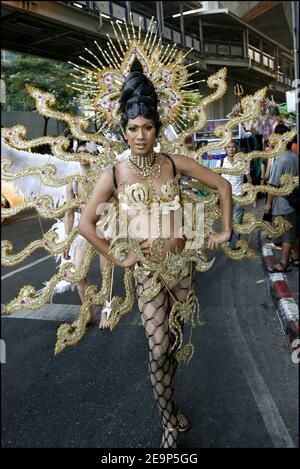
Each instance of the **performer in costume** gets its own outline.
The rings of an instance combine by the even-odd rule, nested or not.
[[[96,42],[97,51],[86,50],[92,60],[81,57],[84,66],[75,64],[74,87],[85,95],[86,103],[101,126],[97,134],[87,132],[88,123],[86,118],[56,111],[54,95],[30,86],[27,90],[36,101],[37,109],[42,115],[62,120],[68,125],[73,136],[82,141],[91,141],[104,146],[103,154],[96,157],[84,152],[76,154],[68,152],[69,142],[64,136],[38,138],[26,140],[24,127],[16,126],[11,129],[3,129],[3,135],[11,146],[24,150],[46,143],[51,145],[53,155],[65,161],[90,161],[90,168],[87,174],[58,179],[49,164],[35,172],[47,186],[63,186],[74,180],[82,181],[83,195],[55,209],[50,197],[44,196],[15,208],[3,210],[3,216],[11,216],[29,208],[35,208],[40,215],[46,218],[56,218],[91,197],[82,214],[79,230],[95,248],[88,248],[79,271],[72,262],[65,262],[50,280],[44,292],[37,296],[33,286],[25,285],[16,297],[5,306],[4,313],[9,314],[24,308],[37,310],[48,301],[56,286],[62,279],[76,284],[86,276],[93,256],[99,251],[108,257],[107,269],[102,274],[101,288],[91,284],[87,289],[76,329],[65,323],[58,328],[55,355],[77,342],[83,337],[91,305],[101,305],[110,297],[112,277],[112,263],[124,266],[125,298],[113,297],[110,302],[112,313],[109,320],[111,330],[117,325],[121,318],[133,309],[135,293],[132,279],[136,278],[139,304],[150,346],[150,376],[164,426],[162,445],[166,447],[177,447],[178,431],[188,428],[188,422],[176,409],[172,399],[172,385],[177,363],[188,362],[195,351],[191,339],[183,345],[182,325],[190,324],[192,330],[198,322],[198,301],[191,288],[191,273],[193,263],[197,271],[207,271],[214,263],[206,255],[206,250],[220,246],[232,260],[255,257],[255,253],[244,240],[239,240],[235,251],[231,250],[227,241],[230,237],[230,201],[228,183],[212,172],[201,167],[202,155],[225,147],[232,139],[232,128],[249,121],[258,115],[266,90],[260,90],[253,95],[243,97],[240,104],[243,112],[217,128],[214,133],[219,140],[196,150],[189,150],[185,144],[186,137],[202,130],[207,122],[206,108],[226,93],[226,69],[220,69],[208,78],[207,85],[213,90],[196,104],[186,89],[194,83],[185,60],[187,54],[176,50],[176,45],[164,47],[153,30],[152,21],[143,39],[141,25],[137,33],[131,18],[130,31],[126,22],[112,23],[115,39],[110,38],[104,51]],[[111,227],[116,218],[113,210],[106,218],[95,214],[101,200],[106,201],[110,198],[130,213],[134,207],[147,220],[144,209],[153,203],[153,217],[157,235],[143,236],[143,241],[133,236],[112,236],[109,244],[99,236],[106,224]],[[203,245],[198,238],[194,246],[189,240],[164,233],[164,219],[175,219],[183,202],[194,204],[200,201],[205,208],[202,222],[205,238]],[[56,254],[65,252],[78,234],[75,228],[64,242],[59,242],[50,231],[20,252],[12,254],[12,242],[2,241],[2,264],[12,266],[24,261],[37,247]],[[288,132],[284,135],[269,137],[273,148],[269,153],[257,151],[235,154],[236,168],[216,168],[213,172],[240,175],[248,171],[251,159],[262,157],[272,158],[280,154],[296,133]],[[286,196],[298,184],[298,178],[284,174],[281,187],[243,185],[243,195],[233,196],[233,200],[245,206],[254,204],[259,191]],[[271,225],[256,218],[253,213],[247,212],[242,225],[233,223],[234,230],[243,235],[262,228],[275,237],[290,227],[280,216]],[[124,150],[122,143],[106,139],[107,130],[120,122],[119,101],[121,91],[121,122],[131,148],[130,160],[121,163],[113,170],[105,167],[116,164],[116,155]],[[188,218],[191,223],[184,235],[186,239],[201,218],[198,212],[192,209]],[[21,176],[9,173],[6,161],[2,162],[3,176],[9,181]],[[155,135],[159,128],[159,119],[163,124],[158,138],[160,153],[153,153]],[[130,76],[132,65],[138,59],[144,73]],[[171,124],[175,132],[175,138],[170,142],[163,133]],[[222,233],[214,234],[214,225],[221,216],[223,223]],[[31,174],[34,169],[28,168],[22,173]],[[180,174],[187,175],[191,179],[180,179]],[[135,84],[140,79],[140,88]]]
[[[141,242],[141,250],[151,260],[156,258],[158,249],[163,263],[168,253],[182,251],[185,246],[185,240],[172,233],[168,239],[163,237],[166,226],[175,217],[169,217],[169,212],[180,210],[179,174],[191,177],[219,192],[222,209],[222,232],[208,235],[208,247],[213,249],[230,239],[232,230],[231,221],[231,186],[225,179],[209,170],[200,166],[190,158],[179,155],[170,155],[159,153],[154,153],[153,149],[160,126],[159,116],[157,110],[157,96],[153,85],[147,77],[139,72],[132,72],[126,79],[121,96],[121,124],[131,151],[130,158],[102,174],[82,215],[78,230],[97,250],[113,262],[123,267],[139,266],[139,258],[134,250],[129,251],[125,259],[121,262],[109,254],[110,244],[103,239],[99,239],[96,232],[97,208],[100,204],[106,203],[113,196],[130,211],[132,205],[138,200],[137,214],[132,215],[138,217],[141,225],[149,227],[152,214],[156,209],[155,205],[163,203],[164,213],[157,213],[157,222],[160,226],[148,233],[147,239]],[[173,448],[177,446],[178,432],[188,426],[186,419],[183,428],[172,398],[174,385],[174,375],[177,367],[175,339],[169,328],[169,315],[174,302],[185,302],[187,296],[192,294],[191,285],[191,273],[170,286],[166,281],[157,294],[148,296],[154,272],[145,270],[141,265],[137,279],[137,292],[139,308],[149,344],[149,362],[150,378],[164,427],[162,447]]]

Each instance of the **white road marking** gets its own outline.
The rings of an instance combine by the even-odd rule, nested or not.
[[[2,276],[1,279],[2,280],[3,280],[12,276],[35,265],[48,259],[54,256],[50,254],[42,258],[25,265],[26,266],[24,266],[9,273]]]
[[[295,448],[294,442],[275,402],[257,366],[246,341],[240,328],[238,317],[234,307],[227,311],[230,316],[226,316],[228,329],[241,365],[241,368],[247,381],[258,408],[260,412],[266,428],[275,448]]]
[[[66,304],[47,304],[39,309],[35,311],[29,310],[22,310],[8,315],[3,313],[2,318],[23,319],[29,319],[66,322],[71,323],[78,318],[80,311],[80,305]],[[140,315],[136,309],[136,308],[128,314],[129,317],[123,319],[127,325],[134,326],[142,326]],[[100,310],[103,308],[100,306],[96,306],[95,310],[97,318],[100,318]],[[97,319],[95,324],[98,324],[99,319]],[[5,306],[1,305],[1,309]]]
[[[16,221],[23,221],[31,219],[37,218],[40,216],[38,215],[34,215],[26,217],[21,217],[14,220],[13,219],[14,223]]]
[[[3,314],[3,317],[11,318],[32,319],[60,321],[74,321],[78,317],[80,310],[80,305],[56,304],[48,304],[35,311],[29,310],[23,309],[25,310],[18,311],[9,315]]]
[[[33,215],[26,217],[21,217],[23,216],[17,217],[16,215],[16,218],[7,217],[7,220],[10,220],[12,224],[13,223],[17,223],[18,222],[27,220],[37,218],[40,216],[38,215]],[[6,225],[4,226],[8,226],[10,225]]]

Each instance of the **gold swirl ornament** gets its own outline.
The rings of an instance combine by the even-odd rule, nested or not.
[[[54,255],[62,253],[66,251],[74,240],[77,233],[76,229],[72,230],[65,241],[59,243],[57,240],[58,236],[56,232],[50,229],[41,239],[36,240],[32,242],[25,248],[16,254],[9,254],[13,249],[13,243],[8,240],[3,240],[1,243],[1,249],[2,265],[7,267],[11,267],[16,265],[22,262],[32,254],[36,249],[42,248]]]
[[[59,354],[67,347],[77,344],[82,338],[86,329],[87,316],[89,308],[94,305],[101,305],[109,298],[111,287],[111,274],[112,264],[108,263],[102,273],[102,287],[100,292],[97,292],[97,287],[94,285],[89,286],[85,295],[85,301],[81,307],[76,329],[73,329],[71,325],[66,323],[60,326],[57,332],[57,340],[55,348],[55,355]],[[125,269],[124,283],[126,294],[124,300],[120,297],[114,297],[111,302],[112,313],[109,319],[109,326],[111,331],[114,329],[122,317],[128,313],[133,308],[135,297],[135,291],[133,285],[133,269]]]
[[[265,231],[272,237],[276,238],[282,235],[286,231],[292,227],[291,223],[287,221],[283,216],[277,216],[274,220],[274,226],[270,223],[257,218],[253,213],[247,211],[244,215],[242,224],[238,224],[233,221],[233,230],[238,233],[243,234],[248,234],[252,233],[255,229],[261,229]]]
[[[170,331],[174,336],[175,340],[172,346],[172,350],[180,349],[182,347],[183,337],[183,324],[190,324],[192,329],[196,327],[196,325],[200,324],[199,311],[199,303],[197,298],[194,293],[190,290],[185,301],[176,301],[173,306],[170,313],[169,322]]]
[[[60,326],[57,331],[57,339],[55,347],[55,356],[62,352],[65,348],[76,344],[81,340],[84,335],[86,328],[87,317],[89,308],[94,305],[101,305],[109,298],[111,286],[111,279],[112,263],[108,262],[102,272],[102,286],[100,291],[98,293],[96,285],[90,285],[86,290],[84,303],[82,304],[77,322],[77,326],[74,330],[70,324],[65,323]]]
[[[134,272],[132,268],[126,268],[124,278],[124,285],[126,294],[124,300],[120,297],[114,297],[110,303],[112,311],[109,320],[109,327],[111,331],[116,327],[122,317],[129,313],[133,309],[134,305],[135,297],[135,290],[133,281],[134,277]]]
[[[85,254],[80,268],[77,271],[73,263],[68,261],[62,264],[58,273],[53,276],[47,283],[45,288],[40,294],[36,294],[36,289],[30,285],[24,286],[20,291],[17,297],[4,306],[3,313],[8,314],[24,309],[37,310],[46,304],[50,299],[54,291],[57,284],[62,280],[72,283],[77,283],[86,277],[92,260],[96,252],[95,252],[94,248],[90,247]]]
[[[73,199],[55,208],[54,209],[55,205],[52,197],[47,195],[43,195],[33,200],[25,200],[25,202],[15,207],[3,209],[3,213],[6,217],[10,217],[22,212],[22,211],[31,209],[35,209],[39,215],[44,218],[51,219],[57,218],[62,215],[68,210],[78,208],[82,206],[85,202],[84,198]]]

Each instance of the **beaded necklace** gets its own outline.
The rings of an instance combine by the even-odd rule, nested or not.
[[[160,166],[158,162],[158,153],[153,152],[149,155],[145,156],[141,156],[131,155],[128,161],[130,169],[132,170],[134,174],[145,179],[151,177],[155,177],[155,178],[159,177],[160,173]]]

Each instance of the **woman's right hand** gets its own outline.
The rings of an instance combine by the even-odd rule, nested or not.
[[[133,250],[130,250],[126,258],[121,262],[122,267],[130,267],[132,266],[140,260]],[[143,254],[147,254],[150,253],[151,248],[151,244],[149,240],[145,239],[140,242],[140,244],[141,250]]]
[[[139,258],[138,257],[135,253],[134,251],[130,250],[126,258],[123,261],[122,260],[120,265],[123,267],[131,267],[138,262]]]

